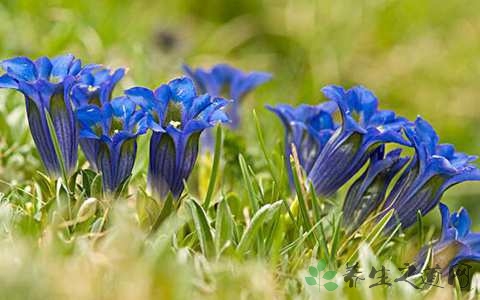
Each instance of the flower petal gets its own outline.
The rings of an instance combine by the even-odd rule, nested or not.
[[[10,76],[16,79],[26,81],[33,81],[37,79],[38,75],[37,70],[35,64],[31,60],[26,57],[17,57],[8,59],[1,62],[0,65]]]

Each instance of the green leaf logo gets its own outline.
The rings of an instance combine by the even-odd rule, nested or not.
[[[335,271],[328,271],[323,275],[323,279],[330,280],[334,278],[337,272]]]
[[[319,272],[323,271],[326,267],[326,261],[323,259],[322,259],[318,262],[317,267],[317,268]]]
[[[327,289],[329,291],[333,291],[338,288],[338,285],[336,283],[332,282],[329,282],[324,285],[325,289]]]
[[[331,270],[326,271],[321,277],[321,272],[325,270],[327,266],[327,262],[323,259],[322,259],[317,263],[317,267],[309,266],[308,271],[311,276],[305,277],[306,283],[311,286],[318,285],[320,291],[322,286],[328,291],[333,291],[339,287],[335,282],[327,282],[324,284],[320,283],[323,281],[321,279],[329,281],[335,278],[337,271]]]
[[[309,269],[308,269],[311,276],[316,277],[318,276],[318,272],[316,268],[312,266],[310,266]]]

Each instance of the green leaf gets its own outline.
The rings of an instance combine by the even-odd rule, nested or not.
[[[334,271],[330,270],[332,271],[328,271],[323,275],[323,279],[330,280],[334,278],[337,273],[338,272]]]
[[[370,230],[367,236],[364,240],[364,242],[366,242],[368,246],[371,246],[376,240],[376,239],[382,235],[383,230],[391,218],[392,218],[394,211],[392,208],[390,211],[383,216],[381,220],[377,222],[375,226]],[[357,247],[350,257],[347,259],[347,263],[351,262],[355,257],[359,250],[359,247]]]
[[[300,171],[300,167],[298,163],[298,158],[296,155],[296,149],[292,143],[292,154],[290,158],[291,164],[291,169],[296,192],[299,206],[300,210],[300,214],[299,219],[303,224],[306,231],[310,231],[312,227],[309,217],[306,201],[302,187],[304,185],[300,181],[299,175]],[[314,239],[318,241],[317,237],[313,231],[313,238],[310,237],[306,240],[313,246],[315,243]]]
[[[338,288],[338,285],[336,283],[332,282],[329,282],[324,285],[325,289],[327,289],[329,291],[333,291]]]
[[[308,270],[311,276],[312,275],[313,277],[317,277],[318,276],[318,272],[316,268],[312,266],[311,265],[308,269]]]
[[[253,241],[257,235],[257,233],[264,224],[266,222],[273,216],[282,205],[282,201],[278,201],[272,204],[267,204],[260,208],[255,214],[252,219],[250,223],[244,232],[238,245],[237,250],[241,253],[246,252],[251,246]]]
[[[248,170],[248,166],[244,158],[240,153],[238,158],[244,182],[245,185],[248,193],[248,197],[250,201],[252,209],[255,212],[259,210],[259,206],[258,199],[255,194],[253,184],[251,180],[251,176]]]
[[[222,146],[223,142],[222,127],[218,126],[217,128],[215,144],[214,155],[210,178],[207,193],[203,204],[204,208],[208,210],[214,190],[219,169]]]
[[[164,221],[168,217],[175,211],[175,206],[174,201],[175,201],[171,193],[169,192],[165,201],[163,205],[162,209],[155,222],[152,226],[151,231],[152,232],[156,231]],[[156,202],[152,199],[150,200],[154,203]]]
[[[216,231],[215,238],[215,243],[218,254],[227,241],[235,241],[235,222],[232,215],[231,210],[227,201],[227,198],[224,198],[218,205],[218,209],[217,211],[215,227]]]
[[[202,251],[205,256],[210,257],[214,256],[215,250],[213,239],[212,231],[210,226],[205,212],[202,206],[192,199],[189,199],[186,203],[190,211],[194,224],[197,236],[200,242],[200,246]]]
[[[316,279],[312,277],[305,277],[305,280],[308,285],[317,285]]]
[[[342,218],[340,215],[335,223],[335,219],[333,220],[335,225],[334,226],[334,230],[332,238],[332,242],[330,251],[330,255],[329,259],[330,265],[334,260],[335,262],[335,258],[337,251],[340,238],[340,236],[341,228],[340,230]]]
[[[258,118],[255,110],[253,110],[253,115],[255,123],[256,131],[259,144],[261,150],[264,156],[264,158],[267,164],[268,169],[272,177],[272,178],[276,185],[277,191],[281,191],[281,186],[278,174],[274,171],[279,169],[278,167],[276,168],[272,162],[270,158],[271,154],[271,151],[267,151],[267,147],[266,147],[259,119]]]
[[[317,269],[319,272],[323,271],[326,267],[326,261],[323,259],[319,260],[319,261],[317,265]]]

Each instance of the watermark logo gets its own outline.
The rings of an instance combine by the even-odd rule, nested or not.
[[[322,286],[328,291],[333,291],[339,287],[335,282],[330,281],[335,277],[338,272],[331,270],[329,270],[323,273],[323,277],[321,274],[326,268],[327,264],[325,260],[321,259],[318,263],[316,267],[311,265],[308,269],[310,276],[305,277],[306,284],[313,286],[318,285],[320,291]]]
[[[425,290],[433,287],[440,288],[444,288],[441,283],[446,281],[449,285],[458,287],[462,290],[468,290],[471,279],[470,275],[472,266],[464,263],[459,263],[448,268],[442,268],[437,264],[434,266],[428,266],[419,270],[415,264],[404,263],[404,267],[398,269],[402,274],[399,278],[389,277],[390,270],[382,266],[378,268],[371,266],[370,272],[364,274],[360,269],[358,261],[350,266],[346,266],[345,274],[342,275],[345,283],[347,283],[349,288],[355,288],[363,281],[369,281],[368,288],[373,288],[381,286],[390,287],[395,283],[400,283],[407,284],[418,290]],[[333,280],[337,274],[337,271],[331,270],[326,270],[327,266],[326,260],[321,259],[316,266],[308,266],[308,273],[312,276],[305,276],[305,282],[311,286],[318,286],[319,292],[323,288],[328,291],[335,291],[339,286]]]

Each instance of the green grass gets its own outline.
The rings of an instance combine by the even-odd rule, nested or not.
[[[157,202],[145,192],[148,137],[141,137],[135,171],[129,186],[117,200],[102,197],[100,177],[88,170],[84,158],[80,158],[79,171],[71,179],[55,182],[46,177],[28,131],[22,96],[4,91],[0,92],[0,243],[0,299],[317,299],[323,297],[343,299],[417,299],[445,295],[460,299],[455,287],[419,292],[400,282],[391,288],[370,288],[363,282],[351,290],[343,280],[346,263],[358,261],[367,278],[369,266],[385,265],[390,271],[390,281],[399,276],[403,263],[412,261],[421,245],[436,238],[439,233],[438,211],[432,213],[407,232],[386,236],[379,234],[390,214],[379,222],[367,222],[354,237],[346,235],[342,228],[341,208],[345,187],[332,199],[323,199],[305,190],[301,172],[295,172],[296,192],[290,193],[283,156],[283,129],[275,116],[263,108],[266,103],[316,103],[321,100],[320,87],[330,83],[347,85],[362,84],[374,90],[381,100],[381,106],[413,119],[419,113],[434,125],[443,141],[456,144],[460,150],[474,154],[480,149],[480,106],[476,105],[480,72],[478,60],[480,18],[480,4],[472,1],[337,1],[177,1],[54,1],[46,2],[19,0],[0,3],[0,57],[54,55],[70,52],[88,62],[101,62],[115,67],[127,66],[131,69],[117,92],[135,84],[152,88],[180,74],[182,62],[204,66],[226,61],[244,69],[257,69],[274,73],[274,80],[250,95],[243,104],[242,127],[240,131],[219,130],[215,153],[202,155],[188,184],[188,194],[180,201]],[[443,199],[452,209],[464,205],[470,210],[476,230],[480,229],[477,184],[465,184],[448,191]],[[329,269],[339,271],[334,280],[340,287],[328,293],[304,282],[310,266],[316,266],[320,259],[325,259]]]

